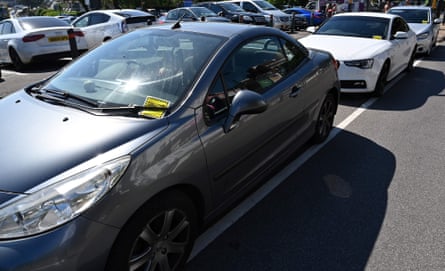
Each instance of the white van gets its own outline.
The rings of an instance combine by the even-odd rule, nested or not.
[[[221,2],[232,2],[242,7],[245,11],[262,14],[266,17],[266,20],[270,23],[270,19],[273,18],[273,26],[280,29],[285,30],[290,29],[291,25],[291,16],[285,13],[271,4],[267,1],[263,0],[230,0]]]

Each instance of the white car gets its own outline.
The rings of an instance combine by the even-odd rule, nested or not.
[[[0,63],[7,64],[11,63],[15,66],[16,70],[21,70],[25,65],[35,61],[44,60],[51,58],[57,58],[72,57],[74,52],[77,55],[87,51],[87,44],[83,32],[60,20],[54,17],[48,16],[34,16],[30,17],[20,17],[5,19],[0,22]],[[75,48],[71,46],[68,34],[68,30],[72,30],[72,38],[76,41]]]
[[[372,93],[378,97],[383,94],[385,84],[403,71],[412,69],[416,50],[416,36],[402,17],[392,14],[372,12],[350,12],[338,14],[332,17],[313,33],[298,40],[306,47],[328,51],[340,62],[338,73],[341,84],[341,91],[352,93]]]
[[[417,39],[417,53],[420,54],[430,55],[431,52],[437,41],[441,20],[440,18],[436,18],[435,13],[431,7],[427,6],[398,6],[392,8],[388,11],[389,13],[396,14],[404,18],[412,30],[416,33]]]
[[[75,19],[72,23],[73,26],[78,27],[85,33],[89,49],[96,47],[106,41],[119,36],[134,29],[151,25],[156,21],[156,17],[150,13],[134,9],[115,9],[111,10],[98,10],[90,11]]]

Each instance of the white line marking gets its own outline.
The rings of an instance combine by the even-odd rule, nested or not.
[[[188,261],[192,260],[196,256],[220,235],[243,216],[251,209],[291,175],[308,160],[350,124],[364,112],[370,108],[372,104],[378,100],[378,98],[370,98],[334,128],[332,130],[327,139],[321,144],[311,146],[295,160],[285,167],[284,169],[274,176],[256,191],[250,195],[215,224],[209,228],[197,238],[195,244]],[[385,93],[404,77],[407,73],[402,73],[390,82],[385,88]],[[420,61],[415,61],[413,66],[417,66]]]

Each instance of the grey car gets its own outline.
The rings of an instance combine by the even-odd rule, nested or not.
[[[287,34],[274,28],[241,24],[201,23],[179,23],[139,29],[112,40],[87,53],[50,78],[19,90],[0,100],[0,173],[0,270],[27,271],[31,270],[98,271],[179,270],[187,259],[197,235],[231,206],[283,165],[296,150],[309,141],[317,143],[326,139],[332,127],[339,100],[339,86],[336,62],[329,53],[305,48]]]

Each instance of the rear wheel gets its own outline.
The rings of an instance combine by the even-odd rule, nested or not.
[[[151,270],[162,271],[167,270],[171,271],[178,270],[184,265],[190,254],[197,231],[197,214],[193,203],[184,193],[177,191],[162,194],[152,199],[139,210],[135,214],[125,226],[120,233],[112,249],[106,270],[115,271],[134,271]]]
[[[386,86],[388,73],[389,73],[389,62],[385,62],[382,68],[378,78],[376,84],[373,94],[373,96],[375,96],[379,97],[383,95],[385,86]]]
[[[316,129],[313,138],[314,143],[321,143],[327,138],[329,134],[332,129],[337,106],[335,97],[332,93],[328,93],[321,107],[317,121],[316,125]]]

